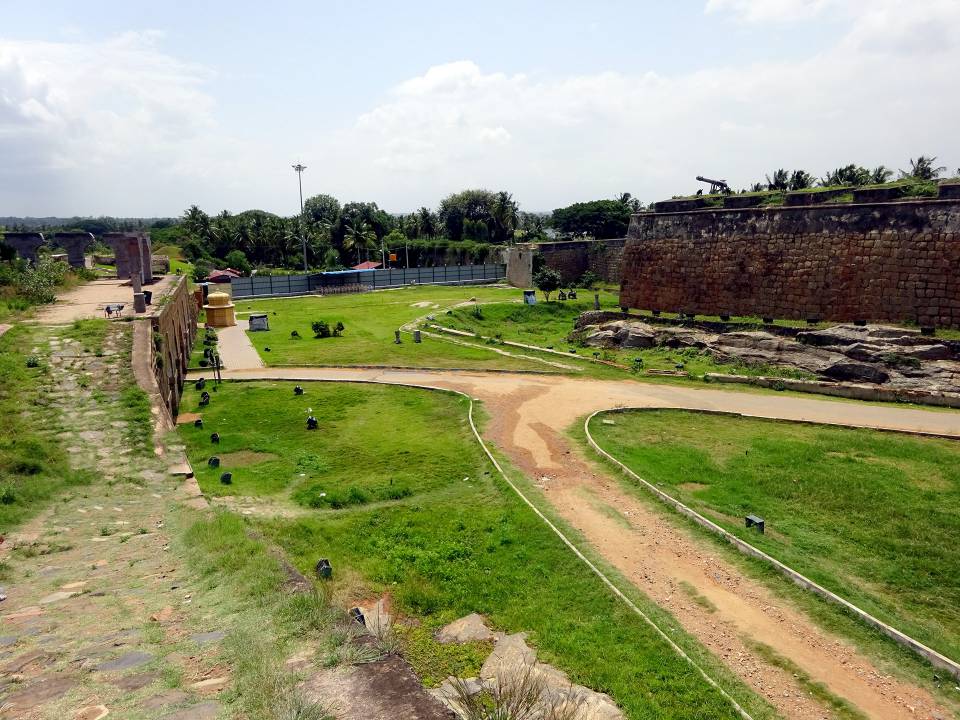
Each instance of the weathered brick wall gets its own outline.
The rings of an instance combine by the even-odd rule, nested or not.
[[[621,304],[631,308],[709,314],[767,316],[775,318],[915,322],[923,326],[960,327],[960,200],[928,200],[892,203],[637,214],[632,218],[624,253]]]
[[[166,405],[172,416],[176,417],[185,376],[196,333],[198,311],[186,277],[180,277],[174,290],[164,298],[165,302],[159,312],[150,318],[154,338],[162,338],[159,349],[154,345],[154,370],[162,401]]]
[[[565,283],[571,283],[580,278],[589,269],[606,282],[620,282],[620,270],[625,239],[619,239],[568,241],[536,244],[536,248],[544,260],[545,265],[560,272]]]

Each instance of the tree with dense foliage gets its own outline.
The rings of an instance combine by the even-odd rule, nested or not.
[[[551,224],[560,234],[568,236],[589,236],[600,239],[624,237],[630,222],[631,208],[616,198],[615,200],[599,200],[578,203],[554,210],[551,217]]]
[[[441,201],[437,214],[439,222],[446,231],[447,237],[452,241],[468,240],[501,244],[512,241],[517,224],[518,208],[510,193],[502,191],[496,193],[483,189],[470,189],[449,195]]]
[[[792,191],[797,191],[813,187],[817,179],[811,174],[803,170],[795,170],[790,174],[789,185],[789,189]]]
[[[546,301],[550,301],[550,294],[561,287],[562,278],[559,272],[547,267],[543,267],[533,277],[534,286],[543,293]]]

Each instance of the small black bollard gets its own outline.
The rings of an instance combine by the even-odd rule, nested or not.
[[[194,422],[194,427],[198,428],[202,428],[203,426],[203,421],[201,418],[197,418]]]
[[[308,430],[314,430],[318,429],[318,421],[313,415],[307,417],[306,425]]]
[[[220,437],[219,433],[215,432],[213,433],[212,433],[210,437],[211,443],[215,444],[219,444],[220,442]]]
[[[294,388],[294,393],[296,396],[300,396],[304,394],[304,390],[303,389],[300,385],[296,385]]]
[[[204,406],[208,405],[210,401],[210,396],[209,392],[203,391],[200,396],[199,405]]]
[[[329,560],[325,558],[321,558],[317,563],[315,567],[315,571],[318,578],[323,579],[331,579],[333,570]]]
[[[224,472],[220,477],[220,482],[225,485],[229,485],[232,484],[232,473],[228,472]]]
[[[208,466],[212,468],[216,468],[220,466],[220,458],[217,456],[211,456],[208,460]]]
[[[205,378],[199,378],[195,383],[195,389],[199,391],[204,389],[206,382]]]
[[[397,344],[401,344],[400,330],[395,330],[395,338],[394,343]]]
[[[365,626],[365,619],[363,613],[359,607],[355,607],[350,609],[349,614],[352,620],[353,620],[362,626]]]

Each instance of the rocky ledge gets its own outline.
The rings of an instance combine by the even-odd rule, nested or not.
[[[718,362],[794,369],[831,381],[882,384],[888,388],[943,392],[960,392],[960,357],[953,343],[940,341],[910,329],[880,325],[839,325],[824,329],[797,332],[791,337],[772,333],[766,330],[744,330],[718,331],[715,325],[657,325],[624,316],[616,320],[604,312],[586,312],[579,317],[571,341],[581,341],[591,347],[617,349],[666,347],[680,349],[693,348],[709,354]]]

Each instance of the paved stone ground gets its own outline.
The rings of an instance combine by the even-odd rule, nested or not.
[[[0,612],[0,718],[158,718],[201,719],[230,715],[217,696],[229,682],[229,671],[217,657],[223,633],[204,602],[204,592],[170,549],[165,524],[177,507],[179,479],[166,474],[169,460],[131,445],[117,388],[133,382],[128,360],[132,329],[125,323],[113,323],[101,356],[83,352],[79,344],[63,337],[62,327],[35,328],[33,351],[49,363],[50,373],[39,404],[25,408],[25,412],[44,413],[48,430],[68,449],[72,466],[90,473],[91,484],[72,488],[0,544],[0,554],[7,567]]]

